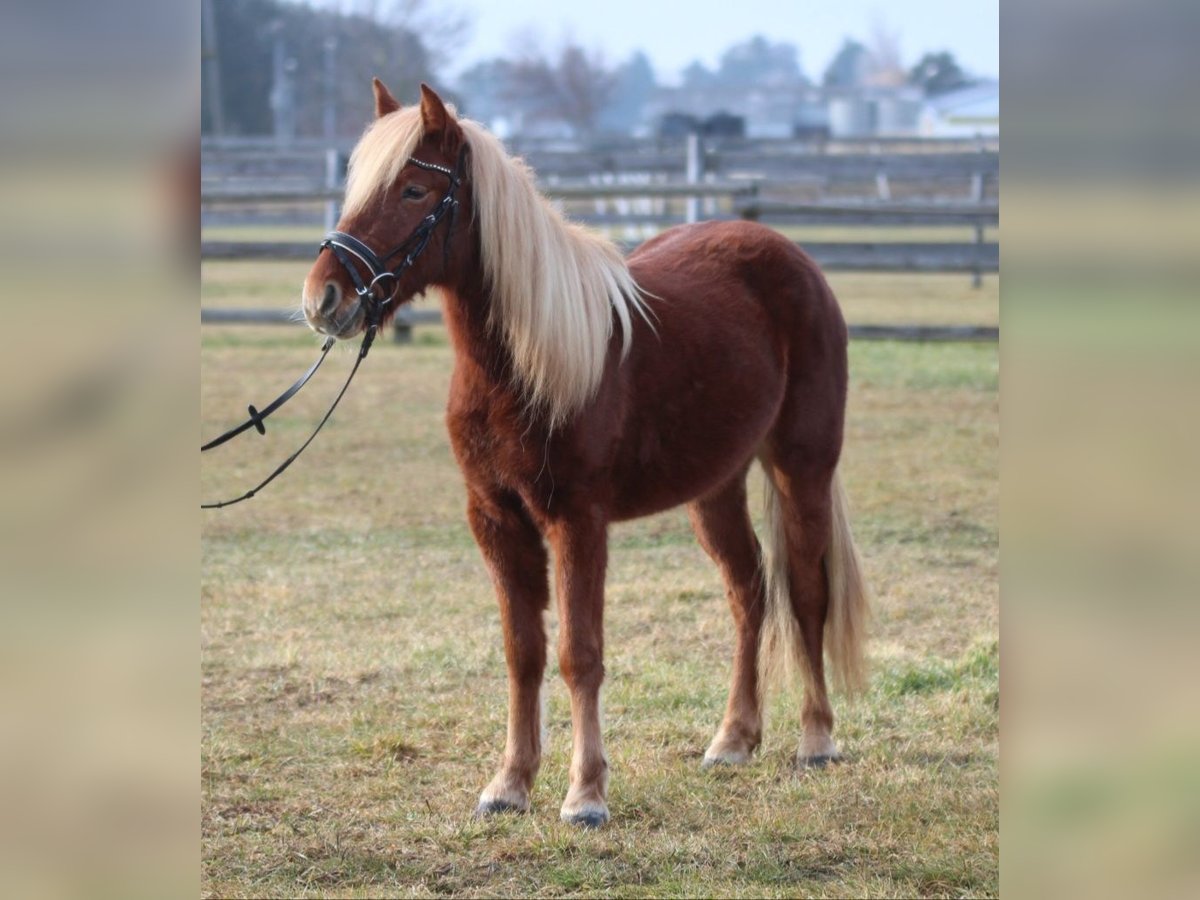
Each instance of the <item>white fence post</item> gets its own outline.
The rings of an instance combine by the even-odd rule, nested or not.
[[[686,167],[685,176],[687,184],[696,184],[700,182],[702,167],[701,145],[699,135],[693,132],[687,136],[686,153]],[[700,200],[696,197],[689,197],[686,202],[686,223],[694,223],[699,220]]]
[[[879,200],[884,201],[891,200],[890,185],[887,172],[885,168],[879,168],[876,172],[875,178],[876,182],[876,188]]]
[[[985,230],[983,219],[978,219],[975,225],[975,241],[977,246],[981,246],[984,242]],[[982,287],[983,279],[982,267],[976,266],[972,274],[972,286],[977,289]]]
[[[326,152],[326,160],[325,184],[326,188],[336,191],[342,187],[342,176],[341,155],[336,148],[328,148]],[[335,230],[340,216],[340,203],[335,199],[328,199],[325,204],[324,227],[326,232]]]

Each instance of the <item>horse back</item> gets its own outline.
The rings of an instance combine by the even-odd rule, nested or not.
[[[614,467],[617,487],[614,508],[619,519],[670,507],[705,493],[736,475],[757,452],[780,414],[792,385],[816,379],[822,390],[805,400],[818,416],[840,415],[845,397],[836,389],[845,372],[845,325],[835,299],[815,263],[792,242],[768,228],[749,222],[726,222],[677,227],[644,244],[629,259],[631,271],[650,299],[653,323],[638,322],[629,359],[610,368],[612,382],[600,394],[615,393],[620,423]]]

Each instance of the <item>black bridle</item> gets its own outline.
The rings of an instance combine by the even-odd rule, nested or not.
[[[444,217],[450,216],[449,232],[453,231],[459,203],[454,195],[461,183],[466,151],[465,143],[461,150],[454,170],[411,157],[406,162],[429,171],[441,173],[449,179],[449,188],[438,204],[421,222],[407,238],[385,255],[379,256],[365,243],[352,235],[336,230],[326,234],[320,245],[321,250],[329,249],[349,275],[366,315],[368,326],[377,325],[382,318],[384,307],[394,299],[401,276],[424,250]],[[406,254],[399,265],[389,270],[388,263],[402,253]],[[361,278],[357,261],[367,268],[368,280]],[[443,250],[444,264],[449,250],[449,233]]]
[[[465,144],[461,150],[454,170],[410,157],[406,163],[446,175],[450,182],[446,193],[438,204],[400,245],[382,257],[378,256],[364,242],[345,232],[331,231],[322,240],[318,253],[328,248],[348,273],[355,287],[367,326],[353,367],[331,405],[314,430],[301,446],[256,486],[234,499],[201,504],[202,509],[222,508],[252,498],[290,466],[308,446],[333,414],[370,349],[382,321],[385,307],[395,299],[401,277],[425,249],[441,221],[448,215],[451,219],[444,244],[444,265],[447,260],[450,238],[457,216],[458,202],[454,195],[462,182],[466,153]],[[201,446],[201,453],[214,448],[253,427],[261,435],[265,434],[265,419],[280,408],[309,381],[322,364],[337,339],[331,335],[324,343],[317,361],[293,384],[260,412],[253,404],[248,407],[249,419]],[[355,263],[355,258],[365,266],[370,279],[364,282]],[[389,270],[387,263],[402,252],[406,255],[398,266]],[[388,284],[390,278],[390,289],[383,293],[382,285]]]

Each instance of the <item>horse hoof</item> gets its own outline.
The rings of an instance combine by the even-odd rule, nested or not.
[[[701,764],[702,769],[707,769],[716,767],[733,766],[740,766],[748,764],[751,758],[749,753],[734,752],[714,755],[705,755]]]
[[[816,754],[797,758],[798,765],[802,768],[825,768],[828,764],[840,762],[842,758],[840,754]]]
[[[490,817],[497,814],[508,813],[518,814],[527,812],[527,809],[516,804],[502,800],[497,799],[493,800],[485,801],[480,802],[475,811],[473,817],[478,820]]]
[[[568,824],[585,829],[597,829],[605,825],[609,819],[608,812],[600,810],[587,810],[572,814],[562,813],[561,819]]]

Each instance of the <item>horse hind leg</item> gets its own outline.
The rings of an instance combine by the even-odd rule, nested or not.
[[[811,464],[790,465],[777,458],[764,463],[767,473],[766,516],[770,547],[768,565],[767,616],[760,660],[764,678],[771,678],[790,661],[798,670],[805,689],[801,712],[803,733],[796,759],[803,765],[820,765],[840,757],[832,736],[834,718],[826,684],[825,651],[838,682],[849,691],[858,688],[862,680],[862,644],[868,612],[866,591],[847,521],[844,496],[834,467]]]
[[[702,546],[719,568],[725,581],[727,597],[736,627],[736,639],[730,690],[724,718],[704,757],[704,765],[747,763],[761,741],[762,727],[757,666],[756,662],[764,609],[764,584],[760,564],[760,549],[751,524],[746,499],[745,470],[718,491],[692,502],[688,509],[693,528]]]

